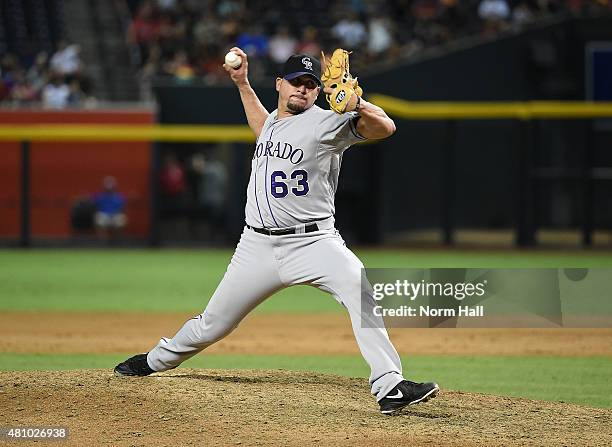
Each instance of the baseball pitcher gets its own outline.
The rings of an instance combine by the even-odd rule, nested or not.
[[[382,320],[372,321],[368,328],[361,327],[361,262],[347,247],[334,225],[334,200],[343,154],[351,145],[363,140],[387,138],[395,132],[395,125],[382,109],[361,98],[362,89],[349,73],[349,53],[339,48],[327,61],[322,74],[320,61],[309,55],[294,55],[287,60],[276,82],[278,105],[276,110],[267,112],[248,82],[248,57],[239,47],[231,49],[240,59],[237,63],[234,57],[224,67],[238,89],[248,122],[257,139],[253,153],[245,214],[245,227],[227,270],[203,313],[187,321],[171,339],[164,338],[146,354],[137,355],[116,366],[115,374],[121,376],[145,376],[156,372],[170,370],[229,334],[252,309],[277,291],[298,284],[312,285],[330,294],[348,310],[359,349],[371,369],[369,382],[383,414],[394,414],[408,405],[426,401],[438,393],[439,387],[434,383],[416,383],[404,379],[399,355],[390,341]],[[314,104],[322,88],[332,110],[324,110]]]

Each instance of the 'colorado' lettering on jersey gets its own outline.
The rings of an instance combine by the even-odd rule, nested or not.
[[[257,140],[252,160],[252,168],[247,193],[247,201],[245,212],[247,224],[255,227],[276,228],[288,227],[315,220],[324,219],[333,215],[335,211],[334,198],[337,187],[342,155],[348,147],[364,138],[357,133],[356,126],[357,113],[349,113],[340,115],[314,105],[300,115],[302,119],[296,120],[294,116],[276,120],[277,110],[273,111],[268,117]]]
[[[291,161],[291,163],[296,164],[302,160],[305,152],[301,149],[294,149],[290,143],[277,142],[276,145],[273,141],[269,140],[264,143],[262,142],[257,144],[253,158],[259,158],[263,156],[268,156],[275,157]]]

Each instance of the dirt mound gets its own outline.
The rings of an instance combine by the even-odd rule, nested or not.
[[[202,445],[368,445],[484,445],[569,445],[612,446],[612,410],[443,390],[436,400],[407,409],[400,416],[390,417],[379,414],[365,380],[311,373],[270,370],[208,370],[180,369],[144,378],[117,378],[108,370],[0,372],[0,426],[67,426],[70,431],[69,442],[61,445],[165,446]]]

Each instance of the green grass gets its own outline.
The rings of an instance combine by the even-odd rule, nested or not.
[[[229,250],[0,250],[0,310],[115,311],[167,312],[202,310],[224,273],[233,252]],[[562,253],[533,251],[485,252],[440,251],[355,250],[367,267],[488,267],[612,267],[612,256],[608,254],[596,254],[585,252]],[[311,287],[301,286],[282,291],[265,302],[256,310],[260,312],[341,312],[342,308],[329,296]]]
[[[612,407],[612,382],[608,381],[612,367],[612,359],[595,357],[586,358],[520,357],[409,356],[403,359],[406,377],[416,380],[437,380],[443,388],[552,401],[560,401],[600,407]],[[211,355],[199,355],[186,362],[183,367],[194,368],[244,369],[281,369],[315,371],[354,377],[364,377],[364,389],[369,370],[360,356],[277,356]],[[105,368],[110,370],[116,363],[125,359],[126,355],[66,355],[8,354],[0,354],[0,370],[60,370],[94,368]]]
[[[0,250],[0,312],[10,310],[47,311],[127,311],[152,312],[201,311],[221,278],[233,253],[228,250]],[[556,401],[560,400],[595,406],[612,407],[612,387],[608,379],[612,370],[612,358],[488,357],[452,357],[412,356],[404,359],[407,377],[419,380],[436,379],[445,388]],[[367,267],[421,268],[434,267],[514,268],[551,267],[612,267],[612,255],[587,252],[514,251],[502,252],[355,250]],[[186,367],[281,369],[304,370],[367,377],[368,369],[362,358],[357,356],[256,356],[200,355],[186,363]],[[0,370],[110,368],[125,358],[125,354],[111,355],[48,355],[0,353]],[[303,286],[288,289],[272,297],[258,308],[258,312],[344,312],[331,297],[312,288]]]

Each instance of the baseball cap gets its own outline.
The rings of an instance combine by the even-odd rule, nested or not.
[[[287,59],[283,66],[281,77],[287,80],[291,80],[303,75],[309,75],[313,77],[320,86],[321,82],[320,78],[321,74],[321,65],[319,60],[312,56],[304,54],[296,54],[298,55],[293,55]]]

